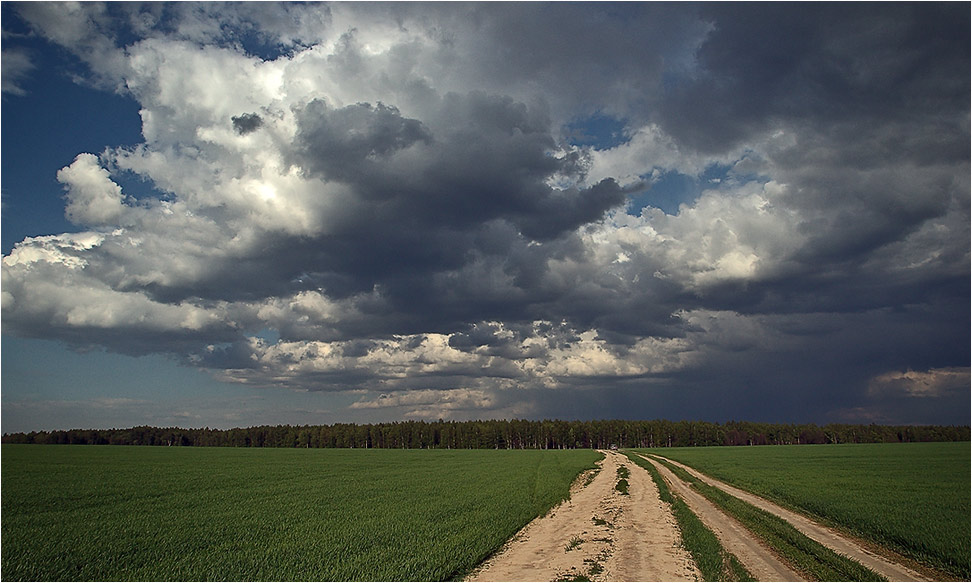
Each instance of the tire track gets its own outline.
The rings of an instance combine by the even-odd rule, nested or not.
[[[856,561],[885,577],[890,581],[926,581],[930,580],[909,568],[894,562],[863,547],[850,538],[835,530],[815,522],[803,515],[787,509],[765,499],[705,475],[692,468],[681,463],[662,456],[658,456],[688,472],[695,477],[734,496],[784,519],[808,537],[838,553]]]
[[[684,482],[662,464],[648,456],[641,456],[655,466],[672,490],[678,494],[695,514],[716,536],[725,549],[734,555],[758,581],[805,581],[803,577],[780,560],[774,553],[764,546],[759,539],[735,519],[727,515],[688,484]]]

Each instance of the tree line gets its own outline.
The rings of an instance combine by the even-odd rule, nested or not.
[[[440,421],[409,421],[367,424],[291,425],[261,426],[223,430],[143,426],[124,429],[76,429],[3,434],[2,443],[46,444],[265,447],[356,448],[524,449],[602,448],[815,444],[950,441],[970,441],[970,426],[911,426],[832,424],[820,426],[813,424],[789,424],[731,421],[723,424],[703,421],[637,421],[615,420],[575,421],[549,420],[520,420]]]

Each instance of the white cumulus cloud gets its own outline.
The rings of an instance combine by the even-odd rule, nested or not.
[[[57,180],[65,185],[67,192],[65,214],[71,222],[81,225],[90,226],[109,225],[116,224],[122,217],[126,210],[125,197],[120,186],[111,180],[109,172],[100,165],[97,157],[92,154],[84,153],[78,155],[72,164],[58,171]]]

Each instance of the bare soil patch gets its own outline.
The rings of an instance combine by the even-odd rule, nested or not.
[[[676,524],[667,505],[660,500],[657,489],[648,472],[615,452],[605,451],[600,470],[588,484],[583,475],[575,486],[570,499],[524,527],[506,546],[469,576],[466,581],[557,581],[584,577],[593,581],[695,581],[702,578],[690,556],[682,547]],[[627,466],[628,495],[622,494],[615,487],[619,479],[617,468]]]
[[[683,464],[664,458],[671,463],[682,468],[699,479],[755,506],[781,517],[810,538],[840,554],[855,560],[892,581],[926,581],[930,580],[909,568],[894,562],[864,546],[859,542],[833,529],[820,524],[799,513],[792,511],[760,497],[705,475]]]

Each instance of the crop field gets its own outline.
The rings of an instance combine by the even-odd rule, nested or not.
[[[554,451],[258,449],[2,445],[2,580],[446,580],[463,575],[512,536],[520,527],[567,496],[570,483],[583,469],[592,468],[601,455],[591,450]]]
[[[838,525],[854,534],[881,544],[962,579],[968,579],[970,566],[970,443],[930,443],[682,448],[645,450],[680,461],[714,477]]]

